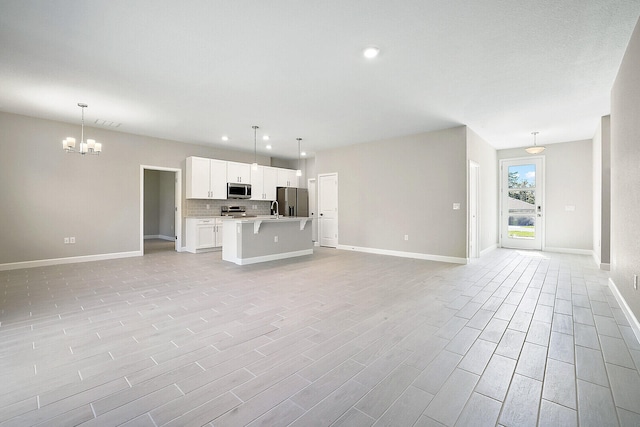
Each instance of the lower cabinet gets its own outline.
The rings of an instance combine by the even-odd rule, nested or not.
[[[222,219],[218,218],[186,218],[186,251],[193,253],[222,247]]]

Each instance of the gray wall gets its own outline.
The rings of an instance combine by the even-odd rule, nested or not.
[[[542,154],[545,158],[545,249],[551,249],[589,251],[593,250],[593,174],[592,157],[593,153],[591,140],[564,142],[564,143],[547,144],[546,149]],[[522,158],[529,156],[522,148],[497,151],[499,159]],[[575,211],[567,211],[565,206],[575,206]]]
[[[152,170],[144,170],[144,236],[154,236],[160,234],[159,213],[160,187],[160,183],[158,171]]]
[[[612,90],[611,103],[611,276],[617,287],[637,318],[640,318],[640,291],[633,290],[633,274],[640,274],[640,228],[637,224],[640,208],[640,193],[638,189],[640,181],[640,33],[640,25],[637,25],[628,46]]]
[[[610,263],[610,180],[611,176],[610,159],[610,116],[606,116],[601,118],[597,129],[593,139],[593,221],[594,225],[593,232],[593,240],[594,256],[599,263],[607,265]]]
[[[497,152],[493,147],[474,132],[467,127],[468,159],[480,165],[479,225],[480,231],[480,251],[495,247],[498,243],[499,223],[498,224],[499,182]]]
[[[337,172],[339,189],[339,244],[343,245],[453,257],[466,258],[467,186],[466,126],[455,128],[317,152],[315,160],[315,170],[317,174]],[[454,202],[461,204],[461,210],[451,210]],[[404,234],[409,234],[409,241],[404,241]]]
[[[79,138],[80,124],[70,124],[5,113],[0,113],[0,183],[2,238],[0,246],[0,264],[66,257],[140,251],[140,165],[147,165],[185,169],[185,158],[191,155],[252,163],[254,153],[226,150],[111,131],[103,129],[85,127],[85,135],[103,143],[103,153],[99,156],[83,156],[65,153],[61,147],[61,140],[68,136]],[[65,236],[76,236],[76,245],[62,244]],[[259,164],[270,165],[270,157],[258,157]]]
[[[159,194],[158,211],[159,235],[171,237],[175,236],[174,230],[175,226],[175,173],[164,171],[156,171],[159,175]]]
[[[152,170],[144,170],[144,236],[159,236],[173,238],[175,225],[175,186],[174,181],[175,177],[175,173],[166,171]]]

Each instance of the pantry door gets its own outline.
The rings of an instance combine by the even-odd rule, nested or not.
[[[319,234],[320,246],[331,247],[338,247],[338,176],[336,172],[331,174],[322,174],[318,175],[318,182],[319,204],[318,209],[320,214],[319,223]]]
[[[501,160],[501,246],[508,248],[542,250],[543,246],[544,226],[544,157],[531,157],[527,158]]]

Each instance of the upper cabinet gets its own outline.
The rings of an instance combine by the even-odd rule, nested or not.
[[[251,200],[276,200],[277,196],[277,191],[276,193],[278,170],[275,168],[263,166],[259,166],[257,171],[251,171],[252,196]]]
[[[284,169],[277,169],[277,187],[298,187],[298,178],[296,175],[296,170]]]
[[[227,182],[234,183],[250,183],[251,179],[251,165],[244,163],[231,162],[227,162],[227,174],[226,176]]]
[[[195,157],[188,157],[186,160],[186,198],[191,199],[226,199],[227,193],[226,187],[227,181],[227,162],[219,160]]]
[[[277,199],[277,187],[297,187],[299,183],[295,170],[277,168],[265,166],[258,166],[258,171],[252,171],[250,164],[197,157],[188,157],[186,161],[186,199],[227,199],[227,183],[235,183],[252,184],[252,200],[260,200],[271,201]]]

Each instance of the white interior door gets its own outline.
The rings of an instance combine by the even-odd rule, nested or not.
[[[316,178],[311,178],[313,179],[308,179],[308,183],[309,209],[309,215],[312,219],[312,238],[313,242],[318,242],[318,236],[317,203]]]
[[[479,227],[479,172],[480,168],[478,163],[470,162],[469,173],[469,256],[471,258],[477,258],[480,256]]]
[[[337,247],[338,243],[338,177],[336,173],[331,174],[323,174],[318,176],[318,186],[319,196],[318,200],[319,204],[318,208],[319,212],[319,235],[320,246],[333,247]]]
[[[543,157],[533,157],[529,158],[501,160],[501,246],[510,248],[542,250],[544,231],[544,166]]]

